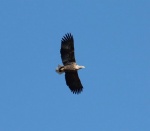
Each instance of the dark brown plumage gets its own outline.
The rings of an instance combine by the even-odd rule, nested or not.
[[[61,50],[60,48],[61,58],[64,65],[68,64],[72,62],[75,62],[74,47],[74,41],[73,36],[69,33],[67,34],[62,38],[61,43]]]

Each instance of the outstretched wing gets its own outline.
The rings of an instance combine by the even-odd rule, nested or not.
[[[83,87],[79,78],[78,75],[77,71],[73,72],[66,72],[65,75],[66,83],[67,85],[73,93],[78,94],[83,90]]]
[[[70,34],[72,33],[69,33],[67,34],[62,38],[61,43],[61,48],[60,52],[61,54],[61,58],[64,65],[66,65],[68,63],[75,62],[74,47],[74,40],[72,35]]]

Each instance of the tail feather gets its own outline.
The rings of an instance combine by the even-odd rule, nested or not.
[[[59,74],[61,74],[65,72],[60,72],[60,70],[59,69],[63,66],[59,65],[58,66],[56,69],[56,72]]]

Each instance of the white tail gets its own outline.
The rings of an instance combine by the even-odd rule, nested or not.
[[[61,74],[65,72],[60,72],[59,69],[63,66],[59,65],[58,66],[56,69],[56,72],[59,74]]]

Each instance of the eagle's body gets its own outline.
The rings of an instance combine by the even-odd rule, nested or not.
[[[61,50],[60,50],[62,61],[64,65],[63,66],[59,65],[58,66],[56,69],[56,72],[60,74],[65,73],[66,84],[69,86],[70,90],[74,93],[80,93],[82,91],[83,87],[80,80],[78,76],[77,70],[84,68],[85,68],[84,66],[80,66],[76,64],[74,52],[74,43],[73,36],[71,34],[67,34],[62,38],[61,45]]]
[[[57,67],[56,72],[61,73],[59,74],[66,72],[73,72],[78,70],[82,68],[86,68],[84,66],[80,66],[73,62],[64,66],[58,65],[58,69]]]

